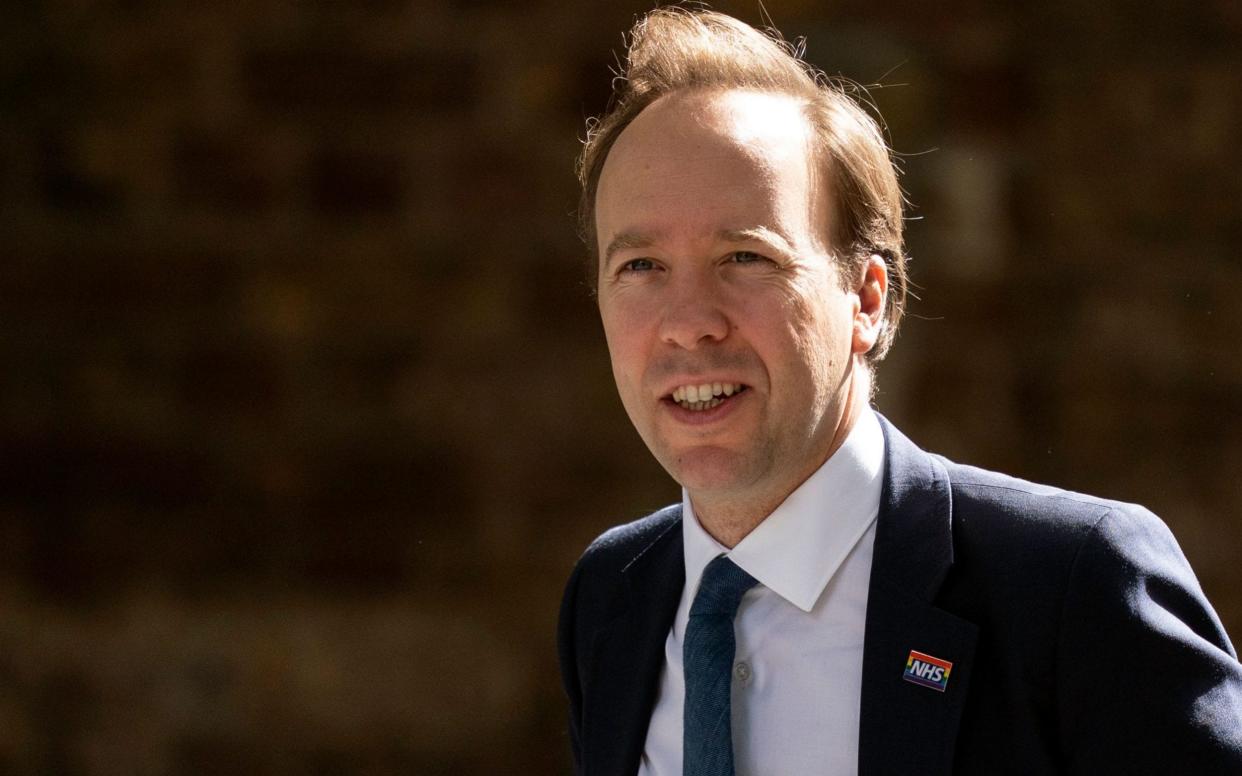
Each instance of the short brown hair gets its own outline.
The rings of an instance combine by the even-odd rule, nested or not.
[[[659,8],[639,19],[631,31],[624,73],[614,82],[614,95],[605,115],[588,123],[587,138],[576,169],[582,186],[578,228],[593,257],[592,268],[598,270],[594,209],[599,178],[608,153],[622,131],[651,103],[669,93],[690,90],[743,89],[785,94],[803,102],[803,110],[814,131],[816,151],[822,159],[835,196],[834,231],[830,242],[843,266],[843,282],[855,281],[870,255],[883,257],[889,272],[889,291],[880,338],[866,357],[871,364],[883,358],[891,344],[904,309],[907,291],[906,259],[903,248],[902,196],[895,166],[879,126],[847,91],[857,88],[840,79],[831,79],[799,58],[797,51],[773,30],[765,33],[726,15],[701,9]]]

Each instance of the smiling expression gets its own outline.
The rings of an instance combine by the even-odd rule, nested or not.
[[[862,368],[855,329],[860,307],[858,293],[845,290],[829,245],[831,201],[811,154],[811,131],[797,100],[780,95],[735,91],[669,94],[646,108],[619,136],[601,171],[595,209],[599,256],[599,305],[619,393],[633,424],[658,460],[693,495],[782,499],[830,456],[848,423]]]

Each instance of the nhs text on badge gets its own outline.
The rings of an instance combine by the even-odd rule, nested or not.
[[[903,677],[907,681],[937,690],[941,692],[945,692],[953,664],[949,662],[911,649],[908,657]]]

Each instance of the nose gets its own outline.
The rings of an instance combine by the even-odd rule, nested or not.
[[[730,322],[723,306],[709,283],[686,280],[668,297],[660,324],[660,338],[665,342],[691,351],[704,344],[723,340],[729,332]]]

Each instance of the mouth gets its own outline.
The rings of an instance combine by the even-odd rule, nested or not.
[[[676,404],[683,409],[694,412],[700,412],[716,408],[748,390],[748,386],[738,383],[724,383],[717,382],[678,386],[672,393],[664,397],[665,401],[669,401]]]

